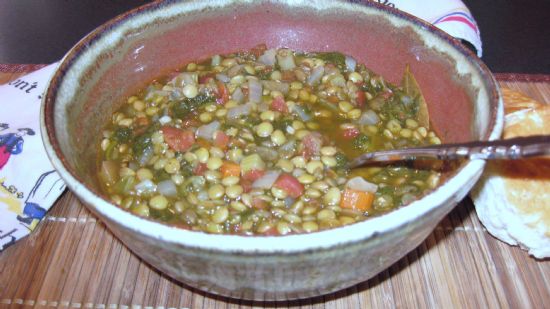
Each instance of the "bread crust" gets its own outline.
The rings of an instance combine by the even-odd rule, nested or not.
[[[541,157],[512,161],[494,161],[488,162],[487,167],[480,180],[471,192],[479,219],[492,235],[512,245],[518,245],[537,258],[545,258],[550,257],[550,157]],[[520,93],[507,89],[503,89],[505,109],[506,113],[503,138],[534,135],[550,134],[550,105],[544,105],[531,99]]]

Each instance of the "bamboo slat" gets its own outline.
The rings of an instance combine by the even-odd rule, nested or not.
[[[208,308],[371,308],[545,308],[550,300],[550,261],[534,259],[518,248],[509,246],[493,238],[479,222],[470,198],[466,198],[446,217],[420,246],[376,277],[336,293],[303,300],[268,302],[235,300],[204,293],[173,280],[152,268],[133,254],[112,235],[78,200],[71,192],[65,192],[34,232],[0,254],[0,308],[34,307],[39,308]],[[550,103],[550,81],[519,81],[499,74],[501,86],[520,91],[543,103]],[[0,73],[0,84],[17,78],[22,72],[12,73]]]

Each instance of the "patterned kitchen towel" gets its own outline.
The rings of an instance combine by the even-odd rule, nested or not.
[[[0,251],[12,245],[15,241],[31,232],[64,190],[65,185],[50,163],[44,149],[41,137],[39,118],[41,102],[41,96],[58,63],[54,63],[39,70],[8,83],[0,86],[0,234]]]
[[[462,1],[458,0],[372,0],[376,2],[399,9],[416,16],[432,24],[456,38],[467,41],[475,47],[479,57],[482,57],[482,44],[479,29],[476,22],[472,16],[469,10]],[[369,0],[360,0],[352,2],[363,2]]]

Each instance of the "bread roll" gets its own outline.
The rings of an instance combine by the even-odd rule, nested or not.
[[[550,257],[550,157],[545,157],[518,160],[496,161],[488,161],[487,167],[479,182],[475,186],[471,193],[479,219],[492,235],[511,245],[518,245],[537,258],[545,258]],[[503,138],[510,138],[520,136],[550,134],[550,105],[543,105],[516,92],[509,90],[503,90],[506,114]]]

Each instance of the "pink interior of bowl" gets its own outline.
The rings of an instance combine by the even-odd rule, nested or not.
[[[59,154],[63,153],[66,161],[86,183],[94,184],[95,158],[102,128],[123,97],[132,93],[152,80],[190,61],[216,54],[248,49],[263,42],[270,47],[285,47],[306,51],[339,51],[352,56],[392,82],[399,83],[406,65],[409,64],[422,89],[429,106],[432,124],[444,141],[455,142],[476,139],[487,139],[496,111],[495,97],[485,120],[486,129],[481,130],[474,125],[474,103],[481,87],[494,96],[496,91],[478,63],[470,63],[468,59],[472,54],[462,53],[461,57],[474,69],[486,85],[473,85],[470,81],[472,74],[459,74],[456,59],[428,47],[424,38],[408,24],[396,28],[386,17],[390,14],[371,7],[364,11],[351,7],[318,10],[309,4],[299,8],[281,4],[251,3],[245,4],[232,4],[222,8],[194,9],[192,4],[153,5],[121,17],[80,42],[67,56],[51,86],[46,101],[46,125],[56,129],[48,131],[52,140],[61,139],[60,145],[53,145]],[[62,107],[52,105],[64,82],[66,89],[79,88],[64,107],[67,114],[64,123],[54,123],[54,113]],[[442,37],[439,42],[451,49],[452,40]],[[76,78],[68,78],[67,72],[75,71]],[[62,130],[69,130],[70,134],[66,139]],[[426,28],[419,22],[414,28]]]

